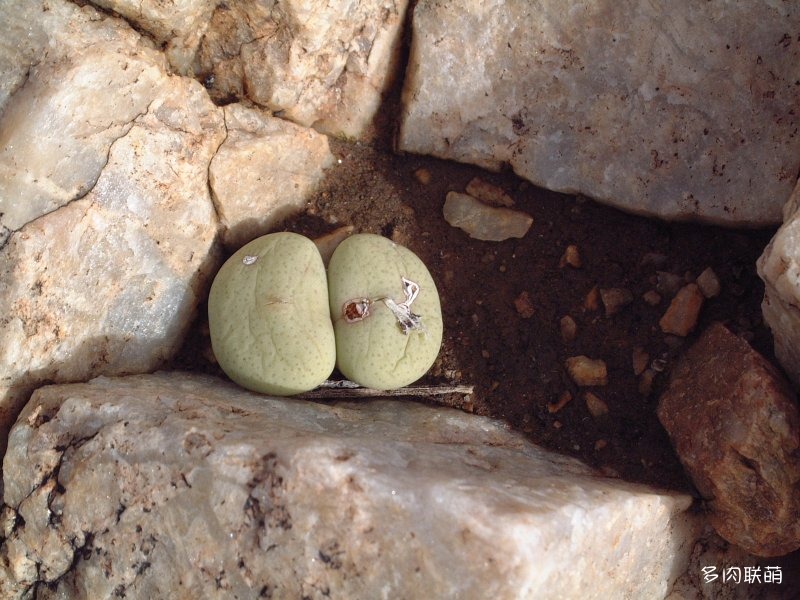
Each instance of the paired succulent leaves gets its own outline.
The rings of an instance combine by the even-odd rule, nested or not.
[[[274,233],[252,241],[235,253],[221,268],[212,285],[209,300],[209,323],[213,350],[222,369],[235,382],[254,391],[277,395],[290,395],[310,390],[327,379],[336,365],[345,377],[368,388],[393,389],[407,385],[424,375],[436,359],[442,340],[442,317],[437,290],[429,271],[413,252],[378,235],[357,234],[342,242],[331,257],[327,275],[320,255],[312,241],[295,233]]]

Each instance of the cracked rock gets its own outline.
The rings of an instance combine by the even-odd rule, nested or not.
[[[669,434],[678,456],[708,505],[710,522],[722,537],[756,555],[771,556],[781,555],[800,548],[800,415],[794,394],[778,371],[744,341],[719,324],[713,324],[679,361],[672,372],[669,387],[659,400],[658,417]]]
[[[697,532],[697,523],[686,511],[690,497],[601,477],[577,461],[542,450],[494,420],[408,402],[368,401],[330,405],[258,395],[208,376],[164,373],[41,388],[35,393],[15,426],[4,463],[5,503],[21,516],[0,548],[0,597],[21,599],[37,584],[54,597],[174,597],[176,590],[191,590],[192,597],[368,598],[391,597],[482,598],[518,597],[520,590],[538,598],[578,597],[590,580],[598,597],[664,597],[685,564]],[[571,561],[576,545],[593,561]]]
[[[800,85],[800,46],[790,33],[800,29],[800,7],[793,3],[700,3],[682,0],[670,4],[669,18],[652,2],[571,2],[567,11],[562,0],[458,1],[422,0],[414,8],[412,42],[403,93],[403,112],[398,144],[400,150],[466,162],[497,170],[508,163],[517,174],[542,187],[571,194],[580,193],[632,212],[666,218],[743,225],[764,225],[778,222],[800,168],[800,138],[795,132],[800,124]]]
[[[24,72],[25,77],[14,85],[4,102],[0,92],[0,233],[0,247],[10,233],[36,218],[86,194],[95,183],[107,160],[110,145],[128,132],[134,119],[145,112],[152,101],[171,86],[163,56],[137,33],[115,19],[104,17],[91,8],[80,9],[72,3],[13,0],[3,4],[3,18],[0,24],[0,74],[13,78],[15,70]],[[12,46],[18,46],[17,52],[9,51]]]
[[[171,78],[169,87],[149,104],[147,112],[132,122],[127,133],[112,144],[106,165],[91,191],[85,196],[39,218],[12,234],[0,252],[0,442],[31,390],[44,381],[60,382],[82,380],[101,374],[126,374],[151,370],[176,351],[189,324],[216,256],[213,246],[218,223],[208,191],[207,167],[224,134],[222,111],[214,106],[198,82],[184,78]]]
[[[218,4],[208,23],[192,67],[193,71],[203,78],[213,98],[220,101],[232,98],[247,99],[303,126],[313,126],[322,132],[345,137],[361,137],[372,122],[385,92],[393,79],[401,41],[401,31],[408,0],[340,0],[324,2],[309,0],[282,0],[267,3],[252,1]],[[159,4],[159,0],[149,0],[144,4]],[[141,1],[131,0],[127,4],[138,5]]]
[[[239,104],[224,107],[227,136],[212,160],[209,171],[209,180],[222,227],[223,242],[230,247],[237,248],[275,228],[282,220],[300,211],[323,177],[323,170],[335,162],[325,135]]]

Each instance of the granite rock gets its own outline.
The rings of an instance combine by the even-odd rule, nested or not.
[[[209,181],[222,228],[222,241],[230,247],[237,248],[275,228],[282,220],[300,211],[323,177],[323,170],[332,165],[334,160],[325,136],[314,131],[239,104],[224,107],[226,137],[210,164]]]
[[[0,596],[20,599],[36,584],[43,597],[96,597],[245,598],[249,597],[370,598],[423,597],[450,598],[520,597],[555,598],[664,597],[685,566],[698,527],[686,511],[691,498],[601,477],[577,461],[539,449],[498,422],[457,411],[405,402],[369,401],[331,405],[261,396],[207,376],[164,373],[41,388],[36,392],[15,425],[4,464],[6,537],[0,546]]]
[[[785,208],[785,221],[767,246],[757,262],[757,272],[766,285],[762,309],[764,320],[771,329],[774,339],[775,355],[794,384],[800,385],[800,239],[800,213],[796,210],[800,199],[800,184],[798,184]]]
[[[634,213],[725,224],[759,225],[779,222],[782,205],[791,193],[800,164],[799,112],[800,46],[794,33],[800,28],[800,7],[790,2],[724,3],[680,1],[671,3],[667,14],[657,5],[641,0],[534,0],[420,0],[414,9],[411,53],[403,93],[403,113],[398,145],[401,150],[472,163],[493,169],[509,164],[519,175],[538,185],[556,191],[583,194]]]
[[[713,324],[675,365],[668,388],[659,401],[658,416],[668,433],[679,457],[708,506],[710,522],[722,537],[758,556],[782,555],[800,548],[800,414],[794,394],[778,371],[744,341],[719,324]]]
[[[92,189],[83,197],[34,220],[11,235],[0,251],[0,446],[4,446],[5,434],[31,391],[43,381],[60,382],[83,380],[101,374],[123,374],[149,371],[171,356],[180,344],[205,287],[209,270],[214,267],[217,220],[208,190],[207,171],[212,156],[224,137],[222,111],[214,106],[198,81],[178,77],[127,126],[127,133],[111,144],[105,166]]]

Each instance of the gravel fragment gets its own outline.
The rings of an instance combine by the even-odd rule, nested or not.
[[[511,207],[515,204],[513,200],[502,188],[485,181],[478,177],[474,177],[466,186],[466,193],[491,206],[498,207]]]
[[[582,266],[582,262],[579,250],[576,245],[568,245],[559,262],[559,266],[562,267],[568,265],[574,268],[579,268]]]
[[[642,346],[638,346],[633,349],[632,356],[632,365],[634,374],[638,376],[644,372],[647,367],[649,360],[649,355]]]
[[[696,282],[706,299],[716,297],[721,292],[721,284],[716,274],[712,268],[708,267],[698,276]]]
[[[591,392],[586,392],[584,395],[585,402],[588,410],[593,417],[598,418],[607,414],[609,411],[608,405],[599,397]]]
[[[556,403],[548,403],[548,412],[552,414],[558,412],[572,400],[572,394],[567,390],[561,392]]]
[[[514,299],[514,304],[517,314],[524,319],[530,319],[535,313],[535,309],[527,291],[523,291]]]
[[[463,229],[471,238],[486,241],[502,241],[512,238],[521,238],[525,236],[533,223],[533,218],[523,212],[506,208],[495,208],[482,203],[471,195],[450,191],[447,195],[443,210],[443,216],[449,225]]]
[[[615,314],[625,306],[632,302],[633,298],[633,294],[628,289],[620,288],[613,288],[605,289],[601,288],[599,291],[601,299],[605,308],[605,312],[606,316],[611,316]]]
[[[674,296],[685,282],[682,276],[663,271],[657,271],[657,279],[656,290],[663,295],[670,297]]]
[[[567,315],[560,319],[560,328],[562,340],[566,343],[572,342],[576,338],[577,330],[577,325],[574,319],[571,316]]]
[[[592,359],[583,355],[571,357],[566,360],[566,368],[570,376],[578,386],[604,386],[608,383],[606,363],[602,360],[598,359]]]
[[[415,170],[413,174],[415,178],[420,184],[424,185],[428,185],[431,181],[432,177],[430,171],[425,168],[420,168]]]
[[[684,286],[673,299],[669,307],[658,323],[663,332],[685,337],[695,328],[704,299],[703,294],[697,284],[691,283]]]
[[[649,290],[649,291],[645,293],[642,297],[645,302],[650,306],[654,306],[658,305],[661,301],[661,295],[657,291],[653,290]]]
[[[584,303],[584,308],[589,311],[594,311],[598,310],[600,301],[600,295],[597,286],[594,286],[588,293],[585,298]]]

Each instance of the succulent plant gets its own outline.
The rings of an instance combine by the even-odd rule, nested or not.
[[[213,351],[221,368],[235,382],[248,389],[274,395],[290,395],[314,389],[331,374],[335,361],[335,340],[329,310],[326,274],[321,257],[314,243],[306,237],[292,233],[276,233],[263,236],[243,246],[221,268],[212,285],[208,302],[209,324]]]
[[[334,323],[337,367],[348,378],[363,386],[381,389],[394,389],[410,384],[424,375],[436,359],[441,345],[443,329],[441,310],[437,289],[427,268],[413,252],[381,236],[369,234],[357,234],[343,241],[331,257],[328,269],[328,281],[331,317]]]

